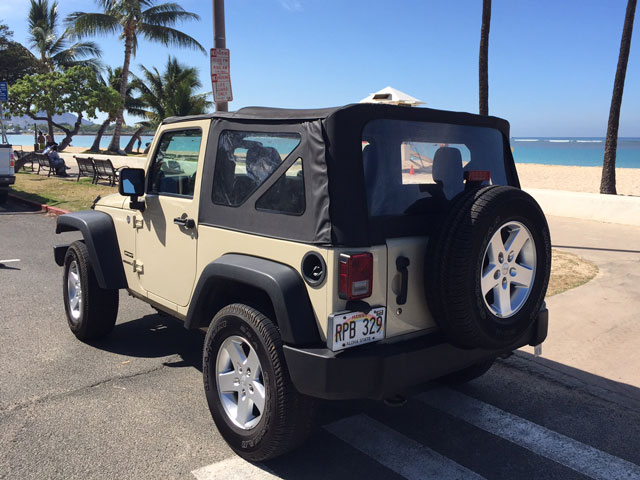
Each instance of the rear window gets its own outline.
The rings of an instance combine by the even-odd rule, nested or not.
[[[369,212],[371,217],[426,213],[439,211],[449,201],[473,184],[506,184],[503,137],[500,131],[488,127],[383,119],[368,122],[363,132],[362,151]]]

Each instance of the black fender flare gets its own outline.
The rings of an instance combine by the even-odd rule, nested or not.
[[[104,212],[89,210],[65,214],[57,217],[56,230],[57,234],[70,231],[81,231],[90,256],[91,264],[100,287],[104,289],[115,289],[128,288],[116,233],[112,218]],[[54,253],[57,264],[60,256],[58,252]],[[57,246],[58,250],[65,247]]]
[[[290,345],[309,345],[321,343],[313,309],[303,280],[299,273],[290,266],[262,258],[238,254],[227,254],[208,264],[204,269],[195,288],[185,321],[185,327],[189,329],[198,328],[210,320],[207,316],[211,314],[208,307],[225,282],[239,283],[263,292],[268,296],[273,307],[273,311],[283,342]]]

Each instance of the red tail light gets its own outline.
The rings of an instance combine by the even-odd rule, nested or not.
[[[15,165],[14,159],[14,155],[12,152],[10,155],[10,162],[9,166],[12,167],[16,166]]]
[[[339,294],[340,298],[348,300],[356,300],[365,298],[371,296],[372,291],[373,269],[373,255],[370,253],[360,253],[358,254],[341,254],[339,262]]]

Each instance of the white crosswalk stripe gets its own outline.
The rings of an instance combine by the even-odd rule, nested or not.
[[[253,464],[238,457],[233,457],[196,470],[191,472],[197,480],[269,480],[280,479],[281,477],[277,476],[260,464]]]
[[[432,450],[367,416],[362,414],[343,419],[326,426],[325,429],[342,440],[371,457],[384,466],[410,480],[438,479],[442,480],[457,479],[481,479],[484,478]]]
[[[438,388],[415,397],[420,402],[466,422],[474,426],[593,479],[617,479],[640,480],[640,466],[619,458],[459,392],[446,388]],[[457,479],[483,479],[480,475],[365,414],[359,414],[336,421],[325,426],[325,430],[395,473],[410,480],[437,478],[442,480]],[[238,457],[234,457],[191,472],[197,480],[227,479],[232,480],[271,480],[281,478],[261,464],[253,464]]]
[[[640,479],[640,466],[611,455],[534,423],[451,389],[440,388],[418,396],[419,400],[435,408],[538,454],[594,479]]]

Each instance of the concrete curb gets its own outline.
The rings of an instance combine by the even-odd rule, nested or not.
[[[606,195],[590,193],[537,189],[525,189],[526,192],[533,196],[542,208],[546,215],[550,215],[629,225],[640,226],[640,197],[632,196]]]
[[[48,213],[57,216],[65,214],[70,213],[69,211],[37,202],[27,199],[21,197],[9,191],[9,196],[17,201],[25,203],[41,209],[40,212]]]

